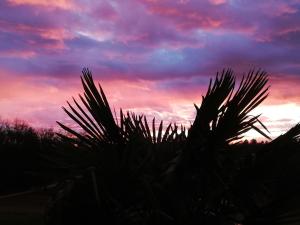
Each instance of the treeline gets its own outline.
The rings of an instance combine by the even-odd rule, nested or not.
[[[77,155],[78,151],[72,151],[75,149],[73,145],[63,142],[55,132],[51,129],[35,129],[22,120],[17,120],[10,122],[1,120],[0,125],[0,194],[12,193],[15,192],[22,191],[51,184],[51,183],[60,181],[71,175],[70,174],[70,168],[76,157],[78,162],[79,158]]]
[[[0,187],[0,194],[3,194],[27,190],[31,188],[49,184],[49,183],[58,181],[72,174],[70,169],[82,169],[89,166],[93,166],[95,160],[91,160],[93,153],[86,151],[79,147],[71,144],[62,139],[53,129],[35,129],[23,120],[17,119],[13,121],[8,121],[0,120],[0,176],[1,180]],[[257,151],[265,142],[258,142],[254,139],[249,140],[245,140],[235,144],[233,148],[238,149],[236,153],[240,155],[245,155],[245,158]],[[88,163],[84,160],[90,159]]]

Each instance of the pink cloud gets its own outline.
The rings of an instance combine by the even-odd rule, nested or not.
[[[110,1],[102,0],[104,1],[100,1],[98,6],[94,8],[91,8],[91,15],[94,17],[98,18],[102,20],[109,21],[116,21],[119,17],[117,10],[113,7]]]
[[[156,2],[152,4],[148,4],[148,9],[150,13],[158,15],[169,20],[169,22],[174,24],[177,29],[182,30],[188,30],[200,28],[203,29],[209,29],[219,27],[223,22],[220,16],[216,14],[211,14],[209,9],[204,11],[200,9],[201,5],[197,6],[197,4],[193,4],[188,2],[181,7],[179,7],[178,3],[173,4],[170,2]]]
[[[67,85],[63,88],[59,88],[50,82],[51,78],[47,78],[47,83],[45,83],[40,79],[35,76],[19,77],[21,76],[10,72],[1,70],[0,73],[1,86],[0,93],[0,97],[1,119],[13,120],[17,118],[27,121],[31,125],[37,127],[55,127],[55,121],[60,118],[65,119],[65,116],[60,107],[65,104],[65,100],[69,98],[79,87],[74,85],[70,86]]]
[[[72,10],[78,9],[72,0],[7,0],[10,4],[15,6],[22,5],[28,5],[44,7],[52,7],[66,9],[74,9]]]
[[[210,3],[214,5],[221,5],[227,3],[227,0],[209,0]]]
[[[9,51],[4,51],[0,52],[0,57],[11,58],[17,58],[28,59],[32,58],[36,56],[36,52],[28,50],[11,50]]]
[[[267,104],[282,104],[293,103],[300,104],[300,91],[299,87],[300,79],[298,76],[289,75],[285,74],[286,75],[272,76],[270,77],[270,81],[271,87],[270,96],[267,101]],[[300,114],[299,116],[299,122],[300,120]]]
[[[42,47],[48,49],[65,49],[64,40],[71,39],[75,36],[74,35],[66,29],[58,27],[41,27],[30,25],[20,23],[10,22],[2,20],[0,20],[0,31],[8,32],[16,34],[24,35],[23,37],[25,40],[24,47],[26,44],[33,47],[36,46]],[[33,37],[35,36],[40,38],[40,40],[37,40]],[[43,42],[43,40],[48,40],[50,41]]]

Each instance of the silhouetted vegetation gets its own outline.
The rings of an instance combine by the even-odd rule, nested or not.
[[[300,161],[299,146],[300,124],[296,125],[283,135],[273,140],[269,139],[268,130],[259,119],[259,115],[251,115],[252,110],[258,106],[268,95],[267,76],[264,71],[250,71],[235,89],[236,78],[231,70],[225,70],[210,82],[206,95],[202,97],[202,102],[200,106],[195,105],[196,117],[191,127],[187,129],[172,123],[165,126],[161,121],[157,127],[154,118],[150,123],[145,116],[121,111],[117,117],[112,112],[101,85],[97,88],[89,71],[84,68],[82,80],[85,95],[79,95],[80,102],[73,98],[73,104],[69,103],[65,111],[74,122],[81,127],[81,131],[72,129],[59,122],[58,123],[67,133],[55,133],[50,130],[36,131],[23,123],[8,124],[3,122],[0,128],[1,174],[2,180],[0,190],[3,193],[55,183],[55,192],[61,191],[58,199],[48,212],[48,224],[159,224],[188,224],[221,225],[298,224],[300,220],[300,183],[298,179],[300,172]],[[270,141],[263,143],[241,141],[244,134],[252,128]]]
[[[1,177],[0,192],[8,192],[16,190],[22,190],[27,189],[36,183],[33,177],[30,173],[33,171],[37,171],[40,166],[39,155],[38,155],[41,149],[42,140],[43,138],[32,128],[27,125],[21,121],[16,121],[12,124],[5,122],[1,122],[0,127],[0,168]]]

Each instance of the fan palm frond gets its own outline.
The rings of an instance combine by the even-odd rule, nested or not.
[[[67,101],[69,109],[63,107],[63,109],[68,116],[82,129],[84,133],[75,130],[59,122],[57,122],[60,126],[62,128],[82,142],[90,146],[98,147],[105,144],[123,144],[134,138],[140,138],[141,140],[152,144],[171,141],[184,136],[185,131],[183,126],[179,132],[176,125],[169,123],[165,130],[162,121],[161,121],[156,131],[155,117],[150,125],[149,123],[144,115],[137,115],[127,112],[126,114],[120,109],[120,124],[118,124],[117,118],[114,117],[106,97],[102,88],[99,83],[99,89],[96,88],[91,72],[87,69],[82,70],[83,75],[81,78],[82,85],[84,89],[84,98],[81,94],[79,97],[86,110],[73,98],[74,107],[73,105]],[[58,135],[67,140],[67,136],[60,134]]]
[[[214,82],[210,79],[209,87],[205,96],[202,96],[202,102],[199,108],[196,104],[195,107],[197,112],[196,117],[192,126],[189,131],[189,137],[192,137],[200,135],[205,135],[211,132],[211,122],[216,123],[218,117],[221,110],[223,111],[222,106],[225,100],[231,95],[234,88],[235,81],[232,70],[226,70],[228,71],[223,70],[220,77],[218,73]]]
[[[235,81],[236,79],[232,70],[223,71],[220,78],[218,74],[213,84],[211,79],[206,95],[202,99],[201,107],[196,107],[197,112],[195,120],[189,132],[189,138],[195,138],[201,136],[206,136],[211,140],[215,140],[221,143],[227,143],[241,139],[243,134],[251,129],[255,130],[268,139],[271,139],[263,130],[258,128],[255,124],[257,122],[268,132],[267,128],[263,125],[259,119],[260,115],[254,116],[248,115],[252,110],[258,106],[261,102],[267,98],[269,87],[265,87],[268,80],[266,74],[266,72],[258,70],[257,71],[251,70],[246,77],[243,77],[236,92],[234,94]]]
[[[81,78],[82,84],[85,92],[83,98],[80,94],[79,96],[82,102],[86,108],[87,112],[83,109],[77,101],[73,98],[74,103],[78,109],[75,109],[68,101],[67,103],[70,109],[71,110],[67,110],[64,106],[63,109],[73,121],[77,123],[82,129],[85,133],[84,135],[74,130],[59,122],[57,122],[61,127],[69,133],[75,136],[83,142],[93,146],[99,145],[102,143],[118,143],[122,141],[119,133],[119,129],[113,116],[109,105],[101,86],[99,84],[99,91],[95,85],[91,73],[87,68],[82,71],[83,75]]]

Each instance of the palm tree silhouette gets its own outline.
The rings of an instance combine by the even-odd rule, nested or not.
[[[202,102],[200,106],[195,105],[197,116],[189,129],[173,124],[155,126],[155,117],[150,124],[144,115],[138,115],[120,110],[119,119],[113,115],[107,99],[101,86],[97,89],[89,69],[84,69],[81,79],[85,95],[79,95],[81,103],[73,98],[73,105],[68,102],[69,109],[63,107],[64,111],[79,125],[84,132],[73,129],[59,122],[57,123],[71,135],[59,134],[62,140],[89,151],[95,156],[88,164],[95,166],[98,186],[100,214],[102,219],[106,219],[115,224],[255,224],[296,224],[300,222],[299,199],[299,154],[297,150],[299,146],[300,125],[297,125],[285,134],[273,140],[268,136],[269,131],[259,119],[260,114],[253,116],[249,113],[267,98],[269,87],[266,86],[268,81],[266,72],[259,70],[251,70],[241,81],[235,91],[236,78],[232,69],[224,70],[210,82],[206,95],[202,96]],[[271,141],[244,154],[235,149],[243,135],[251,129],[255,130]]]

